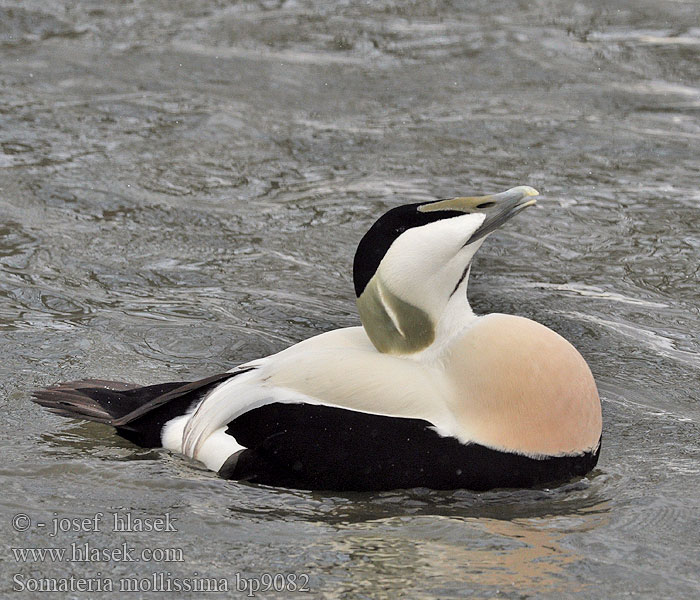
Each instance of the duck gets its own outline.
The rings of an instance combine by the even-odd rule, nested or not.
[[[525,185],[490,195],[453,197],[398,206],[383,214],[361,238],[353,260],[353,280],[361,325],[328,331],[295,344],[279,352],[196,381],[176,381],[147,386],[95,379],[63,383],[33,392],[33,401],[61,416],[111,425],[120,436],[141,447],[166,449],[199,462],[222,478],[252,484],[305,490],[374,491],[415,488],[483,490],[540,487],[587,476],[599,461],[602,431],[601,403],[591,370],[576,348],[558,333],[526,317],[496,313],[475,315],[466,295],[473,258],[488,236],[517,214],[536,204],[539,192]]]

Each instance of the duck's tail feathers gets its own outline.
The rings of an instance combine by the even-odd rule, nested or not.
[[[241,372],[220,374],[192,382],[171,382],[147,386],[94,379],[69,382],[33,392],[33,401],[62,416],[89,420],[114,426],[122,437],[144,447],[160,447],[162,427],[172,419],[185,414],[195,406],[211,388]]]

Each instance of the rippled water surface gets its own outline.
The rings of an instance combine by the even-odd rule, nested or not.
[[[3,549],[0,584],[3,597],[26,597],[12,577],[147,577],[168,571],[174,577],[258,577],[265,573],[308,574],[311,598],[623,598],[697,598],[700,593],[700,366],[698,256],[700,248],[700,7],[696,0],[658,1],[297,2],[0,0],[0,316],[2,411],[0,490]],[[328,494],[288,491],[227,482],[176,456],[133,447],[103,426],[61,419],[28,402],[29,389],[61,381],[95,376],[145,383],[203,377],[336,327],[357,324],[350,270],[355,244],[374,219],[391,206],[452,195],[498,191],[521,183],[537,187],[546,198],[489,239],[472,270],[471,298],[478,312],[508,312],[535,318],[572,340],[590,363],[600,388],[605,419],[601,461],[590,477],[552,490],[473,492],[410,491],[375,494]],[[102,547],[181,547],[183,562],[18,562],[10,547],[68,547],[73,542]],[[171,513],[179,531],[154,533],[66,532],[52,538],[36,522],[93,515],[127,510],[141,519]],[[13,530],[10,518],[20,512],[33,519],[28,531]],[[262,597],[289,597],[273,590]]]

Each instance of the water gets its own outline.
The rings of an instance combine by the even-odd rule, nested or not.
[[[2,342],[1,527],[5,549],[0,567],[0,591],[9,597],[35,597],[12,579],[75,577],[203,577],[261,577],[264,573],[309,574],[310,597],[345,598],[548,598],[697,597],[700,591],[699,265],[700,237],[700,6],[695,0],[595,2],[293,2],[129,2],[0,0],[0,334]],[[590,477],[552,490],[471,492],[400,491],[377,494],[327,494],[264,488],[228,482],[165,452],[134,448],[99,425],[59,419],[29,402],[28,391],[54,382],[96,376],[146,383],[207,376],[332,328],[358,324],[350,279],[354,245],[377,216],[394,205],[453,195],[499,191],[521,183],[537,187],[547,199],[510,223],[484,245],[473,271],[471,297],[476,310],[516,313],[541,321],[572,340],[588,360],[599,384],[605,420],[601,461]],[[180,548],[182,562],[18,562],[9,547],[65,547],[86,541],[95,547]],[[116,533],[106,517],[117,510],[147,519],[170,513],[178,532]],[[53,539],[35,523],[56,518],[91,518],[106,513],[100,531],[61,532]],[[10,516],[22,512],[34,520],[28,532],[13,531]],[[108,594],[66,593],[51,597],[112,597]],[[164,597],[147,591],[118,597]],[[262,597],[289,597],[273,590]]]

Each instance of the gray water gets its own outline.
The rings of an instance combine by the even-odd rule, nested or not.
[[[199,593],[41,593],[28,591],[33,579],[119,577],[227,578],[230,596],[237,597],[236,578],[308,574],[308,592],[295,597],[354,598],[697,598],[700,593],[700,366],[698,256],[700,245],[700,6],[696,0],[403,2],[297,2],[0,0],[0,309],[2,429],[0,591],[4,597],[204,597]],[[604,430],[600,464],[588,478],[552,489],[479,493],[417,490],[370,494],[310,493],[225,482],[199,466],[163,451],[138,449],[99,425],[61,419],[30,403],[29,390],[61,381],[97,376],[146,384],[211,375],[333,328],[358,324],[350,276],[355,245],[374,219],[391,206],[441,197],[499,191],[522,183],[539,188],[545,199],[488,239],[474,265],[470,295],[477,312],[512,312],[538,320],[571,339],[590,363],[603,400]],[[19,560],[10,548],[63,547],[87,542],[95,548],[180,548],[182,562]],[[145,519],[169,513],[178,531],[119,533],[107,520],[114,511]],[[85,524],[51,538],[52,519],[92,518],[105,513],[97,532]],[[27,514],[31,527],[13,523],[16,514]],[[260,597],[289,597],[273,589]]]

